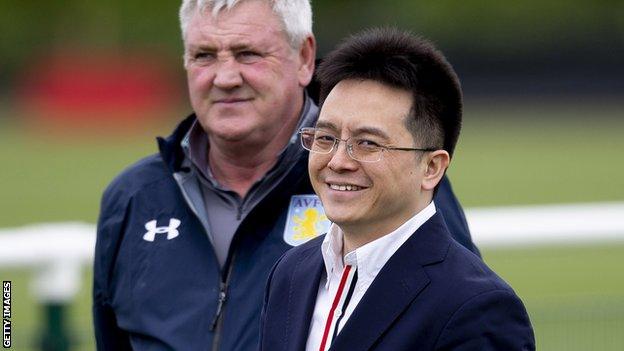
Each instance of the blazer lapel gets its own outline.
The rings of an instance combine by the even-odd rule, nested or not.
[[[345,325],[332,344],[331,350],[368,350],[431,281],[422,266],[443,261],[450,244],[448,236],[443,234],[448,230],[437,212],[433,217],[420,227],[397,251],[384,266],[370,286]]]
[[[310,324],[316,301],[318,289],[324,266],[320,245],[312,248],[301,255],[299,263],[293,269],[291,282],[289,287],[290,291],[288,305],[288,313],[287,318],[292,322],[287,324],[288,342],[287,350],[305,350]]]

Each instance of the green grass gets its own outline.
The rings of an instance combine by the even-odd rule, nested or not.
[[[586,107],[580,106],[560,107],[552,106],[516,108],[509,106],[486,108],[482,106],[471,109],[467,108],[464,128],[449,172],[456,191],[463,204],[468,207],[497,205],[600,201],[624,201],[624,164],[621,160],[624,154],[624,109],[616,107]]]
[[[0,175],[0,192],[2,196],[0,203],[0,227],[11,227],[35,222],[80,220],[95,223],[102,191],[117,173],[140,158],[155,152],[157,148],[155,138],[158,133],[154,127],[149,128],[150,133],[137,132],[133,135],[126,134],[114,135],[108,138],[93,131],[88,134],[74,135],[56,131],[51,134],[45,134],[41,131],[23,130],[12,124],[0,125],[0,159],[3,165]]]
[[[457,194],[465,207],[577,202],[624,201],[624,148],[622,108],[617,106],[481,106],[467,106],[463,132],[449,173]],[[167,134],[176,121],[159,126],[146,126],[145,131],[133,130],[118,136],[96,133],[63,134],[25,129],[0,117],[0,228],[16,226],[37,222],[78,220],[95,223],[102,189],[119,171],[142,156],[157,151],[153,136]],[[624,273],[624,244],[604,245],[517,248],[483,250],[485,260],[514,287],[525,302],[534,324],[539,350],[624,350]],[[31,350],[36,344],[36,335],[41,323],[41,311],[28,287],[34,273],[26,270],[0,270],[0,279],[13,281],[14,350]],[[80,350],[93,349],[90,305],[90,287],[91,273],[88,269],[79,295],[70,310],[68,323]]]
[[[535,329],[538,350],[590,350],[612,351],[624,349],[624,336],[621,332],[624,328],[624,270],[624,244],[616,245],[598,245],[547,247],[534,247],[514,249],[490,249],[483,252],[484,260],[507,281],[512,285],[525,303]]]

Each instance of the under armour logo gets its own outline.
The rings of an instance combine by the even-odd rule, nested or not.
[[[167,234],[167,239],[170,240],[178,236],[180,232],[176,229],[181,225],[181,221],[175,218],[171,218],[169,221],[169,226],[157,227],[157,220],[152,220],[146,223],[145,226],[147,233],[144,234],[143,239],[150,242],[154,242],[156,234]]]

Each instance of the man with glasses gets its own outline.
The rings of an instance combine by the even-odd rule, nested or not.
[[[318,69],[322,106],[315,128],[301,128],[301,143],[310,153],[308,167],[311,182],[332,224],[327,234],[294,248],[282,257],[270,275],[262,316],[261,350],[333,350],[534,350],[534,334],[524,306],[513,290],[475,255],[454,241],[440,214],[435,193],[450,162],[460,132],[462,99],[458,78],[442,54],[426,41],[393,29],[374,29],[351,37],[327,57]]]
[[[314,126],[319,110],[305,89],[312,79],[316,48],[312,28],[312,15],[309,0],[184,0],[180,9],[180,19],[190,100],[194,113],[182,122],[169,137],[159,139],[160,152],[136,163],[115,179],[104,193],[99,221],[94,266],[93,310],[97,346],[102,350],[146,349],[205,350],[256,350],[258,341],[260,314],[265,283],[271,268],[282,254],[290,248],[325,232],[329,224],[318,199],[313,193],[307,174],[307,153],[299,143],[297,132],[300,128]],[[446,180],[438,193],[438,203],[453,234],[460,242],[475,251],[462,211]]]

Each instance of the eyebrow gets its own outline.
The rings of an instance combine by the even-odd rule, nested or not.
[[[390,140],[390,136],[385,132],[379,128],[367,126],[362,126],[364,127],[359,127],[354,130],[353,129],[353,134],[356,135],[365,134],[369,134],[378,136],[387,140]]]
[[[186,48],[187,52],[194,52],[205,51],[212,52],[216,51],[216,47],[206,44],[198,44],[194,45],[192,44],[188,44]]]
[[[217,51],[219,50],[216,46],[211,43],[201,43],[197,44],[188,44],[187,46],[190,51]],[[236,52],[248,50],[256,50],[255,48],[256,46],[251,43],[245,42],[242,42],[235,44],[227,49]]]
[[[249,50],[257,50],[255,46],[250,43],[244,42],[243,43],[239,43],[230,47],[230,48],[233,52],[237,52]]]
[[[334,131],[338,131],[338,129],[334,123],[323,121],[318,121],[315,126],[315,128],[329,129]]]
[[[389,135],[384,131],[378,128],[369,126],[363,126],[361,127],[355,128],[352,132],[353,135],[368,134],[375,135],[385,139],[386,140],[390,140]],[[337,132],[339,129],[334,123],[326,121],[318,121],[315,128],[328,129]]]

